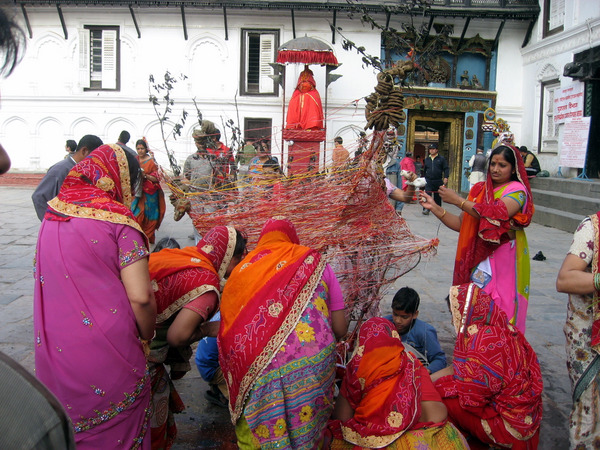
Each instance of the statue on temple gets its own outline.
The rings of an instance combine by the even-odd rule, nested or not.
[[[305,68],[300,74],[296,88],[290,100],[288,107],[286,123],[286,129],[305,130],[318,130],[323,129],[323,108],[319,92],[316,89],[316,83],[314,79],[313,73],[306,65]]]

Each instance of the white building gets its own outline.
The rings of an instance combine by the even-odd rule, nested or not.
[[[566,96],[563,90],[571,88],[578,92],[584,93],[575,100],[569,100],[575,111],[583,111],[583,116],[592,116],[587,153],[587,175],[597,178],[600,165],[600,2],[584,0],[540,0],[543,11],[533,30],[531,41],[522,51],[523,79],[523,102],[528,113],[523,116],[523,121],[521,142],[537,155],[542,167],[554,175],[559,169],[565,126],[565,122],[555,121],[554,101]],[[571,77],[564,75],[565,65],[574,61],[583,64],[578,72],[573,72]],[[577,176],[577,170],[564,166],[560,170],[563,176]]]
[[[344,37],[363,47],[366,53],[392,61],[406,56],[406,50],[384,41],[381,31],[362,24],[357,13],[350,19],[346,0],[327,1],[263,2],[184,0],[179,1],[141,0],[135,2],[99,0],[13,0],[8,11],[15,14],[29,37],[25,58],[10,77],[1,81],[0,140],[11,156],[13,171],[42,171],[63,157],[65,140],[95,133],[107,143],[115,142],[121,130],[130,131],[132,142],[145,135],[161,164],[168,166],[160,130],[160,122],[149,100],[149,75],[159,82],[168,70],[174,78],[183,73],[188,78],[177,83],[172,93],[174,104],[169,123],[173,126],[184,108],[190,114],[176,141],[169,135],[168,144],[180,162],[195,149],[190,135],[196,124],[194,98],[204,118],[215,122],[227,136],[223,123],[231,118],[247,137],[272,136],[272,152],[279,155],[288,145],[282,141],[284,90],[268,77],[279,45],[296,37],[307,35],[329,43],[342,66],[334,72],[344,76],[325,88],[326,68],[311,65],[322,98],[327,98],[327,139],[323,148],[332,149],[334,136],[341,135],[350,149],[365,123],[363,97],[371,93],[376,82],[374,69],[363,65],[361,54],[341,48]],[[417,130],[424,128],[437,130],[442,149],[453,166],[451,186],[464,188],[466,162],[484,138],[480,130],[484,110],[493,106],[498,116],[508,121],[518,143],[534,147],[540,91],[539,61],[529,55],[546,50],[535,22],[540,10],[536,0],[498,0],[464,1],[433,0],[430,9],[411,18],[416,28],[424,28],[434,37],[445,25],[454,29],[446,48],[441,49],[446,75],[442,83],[429,85],[421,78],[419,87],[406,91],[406,120],[399,131],[400,153],[418,146]],[[360,2],[381,25],[397,28],[410,20],[396,2]],[[286,65],[285,104],[289,100],[303,65]],[[476,74],[481,86],[460,86],[460,76],[467,70],[470,84]],[[591,26],[597,35],[596,23],[583,22],[577,26],[582,29]],[[556,59],[555,71],[562,71],[563,60]],[[342,36],[331,31],[331,25],[341,28]],[[591,15],[596,6],[579,11]],[[531,33],[531,43],[522,50]]]

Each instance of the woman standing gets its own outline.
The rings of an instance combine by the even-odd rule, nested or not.
[[[157,303],[156,336],[152,343],[149,359],[152,382],[152,398],[153,410],[151,421],[153,448],[171,448],[177,432],[173,414],[182,411],[184,406],[171,380],[182,378],[191,367],[189,361],[192,354],[191,344],[198,341],[206,334],[200,326],[210,319],[218,308],[221,283],[241,260],[246,250],[246,240],[240,232],[231,226],[217,226],[206,233],[196,246],[179,249],[165,249],[150,255],[149,268]],[[168,365],[172,368],[169,374],[164,365]]]
[[[150,436],[146,433],[150,410],[150,383],[141,339],[148,340],[153,336],[156,308],[148,274],[146,238],[129,208],[133,199],[132,190],[139,172],[139,165],[135,157],[116,145],[103,145],[74,167],[66,178],[57,197],[50,201],[48,211],[40,229],[36,251],[34,299],[34,317],[36,376],[58,397],[73,421],[77,448],[150,448]]]
[[[336,338],[344,336],[347,330],[342,293],[334,273],[318,252],[300,244],[294,226],[287,219],[273,218],[265,223],[257,246],[233,271],[224,289],[221,304],[221,323],[218,337],[220,364],[228,385],[230,410],[240,448],[283,448],[306,449],[316,448],[323,441],[325,428],[333,407]]]
[[[141,167],[143,180],[141,197],[135,197],[132,206],[132,210],[138,222],[141,226],[148,238],[150,243],[154,245],[155,239],[155,231],[158,230],[163,219],[166,208],[164,196],[160,183],[158,172],[159,169],[153,157],[149,152],[148,145],[145,139],[139,139],[136,143],[136,149]]]
[[[582,221],[575,232],[573,242],[559,272],[556,284],[557,290],[569,294],[567,321],[564,328],[567,344],[567,366],[572,385],[573,404],[570,419],[570,448],[593,448],[600,439],[600,423],[598,419],[600,412],[600,235],[600,211]]]
[[[457,216],[438,206],[428,194],[421,192],[420,201],[423,207],[433,212],[447,227],[460,232],[455,260],[453,286],[473,281],[493,298],[498,306],[504,311],[512,324],[525,333],[530,281],[529,254],[524,228],[530,224],[534,209],[530,187],[523,163],[515,147],[510,146],[502,145],[492,150],[486,181],[476,184],[471,190],[467,199],[463,199],[455,192],[442,186],[439,191],[443,201],[458,206],[463,212]]]
[[[333,435],[332,449],[376,448],[397,449],[469,449],[461,433],[447,419],[447,411],[431,380],[428,372],[416,358],[406,351],[392,322],[383,318],[371,318],[361,326],[353,355],[347,366],[335,407],[334,418],[329,427]]]

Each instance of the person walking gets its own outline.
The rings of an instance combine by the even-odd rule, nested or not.
[[[438,143],[433,143],[429,145],[429,157],[426,158],[424,162],[424,175],[426,182],[425,191],[430,195],[432,195],[435,202],[438,206],[442,206],[442,199],[438,191],[440,187],[448,184],[449,167],[445,158],[439,154]],[[423,208],[422,214],[429,215],[429,209]]]

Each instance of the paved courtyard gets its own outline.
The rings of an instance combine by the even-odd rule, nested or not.
[[[539,449],[568,449],[567,419],[570,407],[570,385],[565,365],[565,342],[562,330],[566,315],[566,296],[555,291],[556,275],[571,241],[572,234],[532,223],[527,230],[531,256],[540,251],[548,258],[544,261],[531,261],[531,292],[526,336],[538,355],[544,380],[544,415]],[[30,199],[33,188],[28,186],[4,187],[0,181],[0,351],[6,353],[32,372],[34,367],[32,312],[33,281],[32,276],[32,263],[39,224]],[[404,210],[404,216],[413,232],[427,238],[439,237],[440,241],[437,255],[420,263],[416,268],[398,280],[394,289],[390,289],[381,305],[382,313],[390,313],[391,298],[397,289],[403,286],[414,287],[421,295],[420,318],[436,326],[443,349],[451,359],[454,335],[445,300],[452,278],[453,262],[458,234],[445,228],[433,215],[423,216],[419,205],[407,205]],[[183,379],[175,382],[187,407],[185,412],[177,416],[179,434],[174,449],[214,448],[236,448],[234,435],[227,411],[207,403],[202,396],[207,387],[194,367]],[[178,222],[173,221],[172,207],[168,205],[166,219],[157,234],[157,239],[168,236],[177,239],[182,246],[194,244],[188,238],[192,230],[191,220],[187,217]]]

